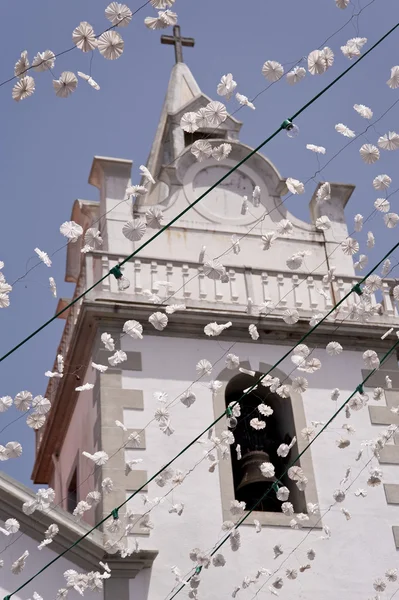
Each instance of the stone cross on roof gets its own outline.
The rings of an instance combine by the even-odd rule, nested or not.
[[[175,47],[175,55],[176,63],[183,63],[183,46],[190,47],[194,47],[195,43],[194,38],[187,38],[181,37],[180,26],[176,25],[173,29],[173,36],[161,35],[161,44],[174,45]]]

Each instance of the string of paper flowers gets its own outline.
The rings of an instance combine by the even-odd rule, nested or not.
[[[375,369],[379,368],[380,364],[376,353],[370,350],[364,353],[364,358],[367,366],[372,367]],[[98,451],[95,455],[91,455],[85,452],[84,455],[91,459],[98,464],[104,464],[109,457],[102,451]],[[268,374],[265,374],[254,386],[245,391],[244,395],[250,392],[258,386],[256,385],[268,376]],[[161,474],[164,470],[169,468],[172,463],[174,459],[168,463],[164,468],[149,480],[150,481]],[[355,395],[358,389],[357,389],[337,412],[337,415],[342,409]],[[32,502],[34,503],[29,503],[29,506],[33,504],[32,508],[35,510],[41,502],[41,500],[36,500]],[[319,367],[315,362],[314,358],[311,366],[311,373],[316,369],[316,371]],[[394,346],[385,356],[382,360],[381,365],[387,357],[389,355],[399,342],[399,340]],[[311,443],[315,440],[326,427],[325,425],[321,431],[310,441],[307,447],[308,448]],[[192,442],[186,449],[189,447],[207,431],[205,431]],[[271,386],[274,378],[269,377],[268,385]],[[95,528],[101,524],[106,521],[110,517],[106,517],[101,523],[96,525]],[[306,360],[307,372],[310,372],[309,369],[310,365]],[[307,357],[307,354],[303,355],[302,353],[300,360],[302,363],[302,359]],[[103,342],[109,342],[109,335],[108,338],[103,338]],[[356,401],[353,404],[353,409],[356,410],[359,409],[355,407]],[[363,382],[364,384],[368,380],[369,376],[367,376]],[[130,499],[139,492],[135,492],[129,499]],[[219,388],[214,386],[213,392]],[[46,491],[47,495],[51,493],[50,491]],[[299,344],[298,344],[293,348],[298,348]],[[303,342],[303,337],[299,342]],[[239,404],[240,401],[233,404]],[[360,393],[363,394],[362,390],[360,390]],[[94,491],[91,495],[96,494]],[[223,413],[221,417],[223,417],[225,413]],[[331,418],[327,425],[331,422]],[[216,420],[211,426],[217,422]],[[87,502],[88,506],[91,503]],[[182,452],[178,455],[181,456]],[[335,354],[335,348],[333,352]],[[362,401],[360,401],[360,402],[362,406]],[[210,430],[210,427],[206,428]],[[141,487],[138,491],[141,491]],[[304,337],[306,338],[308,334]],[[124,505],[126,503],[126,502],[122,504]],[[234,406],[231,408],[234,409]],[[276,363],[276,365],[278,364],[280,363]],[[23,588],[20,588],[17,590],[21,589]],[[45,490],[42,491],[45,492]],[[317,328],[317,323],[316,326]],[[341,446],[344,447],[346,446]],[[112,485],[111,488],[112,490]],[[46,568],[48,567],[43,567]]]
[[[357,411],[367,403],[368,396],[364,394],[363,386],[393,352],[399,344],[399,339],[380,360],[375,352],[376,360],[372,371],[364,378],[362,382],[325,424],[321,428],[318,433],[313,435],[304,449],[289,466],[268,491],[245,513],[245,502],[231,501],[231,514],[239,517],[238,521],[232,524],[223,540],[216,544],[208,556],[199,551],[192,559],[196,565],[194,571],[188,580],[181,585],[169,600],[173,598],[189,583],[193,593],[191,597],[196,598],[202,570],[210,566],[212,558],[218,556],[219,550],[229,539],[232,551],[237,551],[240,546],[240,536],[238,529],[247,519],[256,508],[261,500],[268,496],[271,491],[275,492],[278,499],[287,502],[290,492],[282,482],[282,477],[287,474],[289,478],[295,482],[299,490],[303,491],[306,487],[307,479],[302,469],[294,465],[342,410],[347,406],[353,411]],[[382,472],[378,467],[371,471],[367,484],[373,487],[381,484]],[[273,463],[264,463],[260,468],[263,475],[269,479],[275,476]],[[378,437],[374,447],[377,452],[386,444],[387,435]],[[333,496],[338,503],[345,500],[345,492],[338,490]],[[226,562],[222,554],[220,564],[212,563],[216,566],[223,566]],[[293,516],[293,509],[288,505],[286,515]],[[291,526],[295,529],[299,527],[298,522],[295,518]],[[329,538],[332,532],[325,525],[324,530]],[[277,589],[283,585],[283,581],[280,577],[278,586],[273,586]],[[350,518],[350,514],[346,511],[343,515]],[[394,411],[399,412],[399,406]],[[397,426],[392,426],[394,430]],[[284,503],[282,509],[284,513]]]
[[[311,505],[311,514],[320,516],[313,525],[308,525],[305,520],[302,525],[307,528],[307,532],[302,538],[300,542],[289,552],[276,569],[272,571],[263,568],[258,570],[256,576],[245,576],[241,585],[234,588],[232,595],[233,599],[241,589],[244,590],[248,588],[253,584],[259,583],[260,577],[266,574],[267,578],[250,600],[254,600],[271,579],[277,575],[290,558],[309,537],[315,529],[319,527],[321,522],[328,513],[336,506],[343,501],[339,496],[322,514],[322,509],[315,505]],[[178,586],[183,583],[186,585],[189,583],[189,578],[192,573],[192,568],[187,572],[185,576],[181,575],[180,569],[175,567],[172,570],[176,577],[176,583],[172,590],[167,594],[166,598],[170,600],[174,597],[173,594]],[[347,493],[375,458],[378,451],[373,450],[372,455],[344,490],[344,494],[348,494]],[[385,445],[391,439],[399,427],[390,427],[383,434]],[[218,554],[212,561],[213,566],[224,566],[225,562],[224,556]],[[344,478],[339,483],[341,489],[347,482],[352,472],[352,468],[350,465],[346,470]],[[281,545],[275,545],[273,551],[275,560],[285,553]],[[231,530],[235,523],[226,522],[226,527],[222,527],[222,534],[218,537],[217,544],[225,535],[225,531]],[[288,579],[295,579],[298,575],[297,569],[287,569],[285,574]],[[316,558],[316,553],[312,548],[306,552],[306,559],[312,561]],[[360,488],[354,493],[358,497],[363,497],[367,494]],[[255,533],[261,533],[262,527],[255,521]],[[300,573],[307,571],[311,565],[304,565],[299,570]],[[320,540],[329,539],[327,530],[323,532],[327,535],[317,538]],[[347,509],[340,509],[349,522]],[[207,557],[212,552],[213,546],[203,554]],[[278,587],[273,586],[274,590],[271,592],[274,593]],[[358,462],[361,458],[357,457],[354,461]],[[366,447],[370,450],[370,445]],[[193,590],[189,591],[193,594]]]

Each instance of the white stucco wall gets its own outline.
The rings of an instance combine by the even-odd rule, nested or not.
[[[384,575],[385,569],[396,567],[397,557],[391,528],[399,517],[399,508],[387,505],[383,487],[371,488],[366,485],[368,474],[367,467],[349,492],[343,504],[333,508],[322,521],[332,530],[331,540],[321,540],[322,530],[315,530],[278,574],[284,577],[284,588],[279,591],[281,598],[308,598],[334,600],[341,597],[361,600],[372,595],[372,582],[376,577]],[[151,512],[151,520],[155,525],[149,536],[139,540],[142,547],[160,550],[154,563],[148,596],[145,572],[130,583],[135,598],[163,600],[174,585],[174,577],[169,569],[176,564],[186,575],[192,566],[188,552],[195,547],[210,550],[220,537],[222,520],[220,483],[218,473],[208,473],[208,464],[205,460],[166,501]],[[195,364],[203,357],[215,363],[228,347],[228,343],[205,339],[199,340],[147,336],[141,341],[133,341],[125,335],[122,339],[122,349],[142,352],[143,372],[123,372],[123,389],[144,389],[144,411],[124,411],[125,425],[130,428],[143,428],[151,419],[157,404],[153,397],[155,391],[167,391],[170,401],[181,394],[196,377]],[[198,596],[212,600],[229,597],[235,586],[240,585],[244,576],[255,574],[257,569],[263,567],[274,570],[293,548],[304,539],[307,530],[264,527],[260,534],[256,534],[250,517],[248,526],[241,526],[241,549],[234,554],[227,543],[222,551],[228,561],[224,568],[210,568],[203,572]],[[362,461],[354,462],[362,440],[374,439],[382,428],[371,426],[368,409],[362,409],[347,421],[343,412],[314,444],[311,450],[319,500],[322,511],[333,502],[332,493],[337,490],[348,466],[352,467],[351,481],[371,457],[366,450]],[[216,366],[212,375],[193,385],[198,400],[189,410],[179,402],[171,411],[171,423],[176,432],[170,437],[165,436],[154,421],[146,430],[146,450],[126,450],[126,459],[144,458],[139,468],[146,469],[150,477],[215,419],[211,394],[205,381],[217,378],[224,365],[224,358]],[[360,352],[345,352],[339,357],[329,357],[324,350],[316,350],[313,355],[321,359],[323,366],[320,372],[308,376],[310,389],[303,395],[307,424],[312,420],[327,421],[337,408],[330,398],[332,388],[340,387],[342,402],[362,380],[361,371],[364,367]],[[285,346],[238,343],[231,350],[257,370],[260,362],[274,364],[286,350]],[[299,575],[295,582],[285,579],[285,569],[308,563],[306,552],[311,546],[317,551],[311,570]],[[197,444],[176,461],[174,468],[186,471],[203,455],[204,447]],[[336,447],[336,440],[347,433],[340,428],[345,421],[357,428],[349,448],[341,450]],[[396,481],[397,467],[383,465],[384,481]],[[161,488],[152,482],[148,491],[149,498],[163,496],[169,487]],[[186,504],[182,517],[168,513],[171,503]],[[272,549],[275,544],[281,544],[285,554],[275,562]],[[252,585],[249,590],[240,591],[237,598],[251,599],[255,589]],[[360,486],[368,491],[367,498],[355,497],[354,492]],[[142,513],[142,499],[137,496],[130,505]],[[279,368],[287,374],[293,369],[289,358]],[[352,513],[352,519],[348,522],[340,510],[341,505]]]

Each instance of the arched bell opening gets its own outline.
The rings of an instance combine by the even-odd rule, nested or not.
[[[304,494],[298,490],[294,482],[289,479],[287,475],[283,475],[298,452],[295,444],[286,458],[278,456],[277,449],[283,443],[288,445],[296,434],[292,406],[290,398],[285,399],[274,393],[267,387],[260,384],[256,389],[251,392],[240,401],[241,415],[237,420],[237,426],[233,431],[235,438],[235,443],[232,447],[231,458],[235,498],[246,503],[247,509],[251,508],[268,492],[265,498],[258,503],[255,510],[266,512],[281,512],[282,503],[276,498],[276,494],[272,487],[277,479],[290,490],[289,501],[293,504],[295,512],[306,512],[306,504]],[[228,382],[225,392],[225,402],[227,406],[233,402],[239,401],[245,390],[253,386],[262,374],[257,372],[254,377],[247,374],[238,374]],[[265,462],[271,462],[275,468],[275,477],[268,479],[263,476],[260,469],[260,465]],[[266,428],[258,430],[254,429],[249,423],[252,418],[257,418],[266,422]],[[268,405],[273,411],[272,415],[265,417],[257,410],[260,403]],[[241,448],[241,460],[237,458],[236,447],[238,443]]]

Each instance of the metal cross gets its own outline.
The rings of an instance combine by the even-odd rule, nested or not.
[[[175,47],[175,55],[176,63],[183,63],[183,46],[190,47],[194,47],[195,43],[194,38],[182,38],[180,31],[180,26],[176,25],[173,29],[173,36],[161,35],[161,44],[174,45]]]

